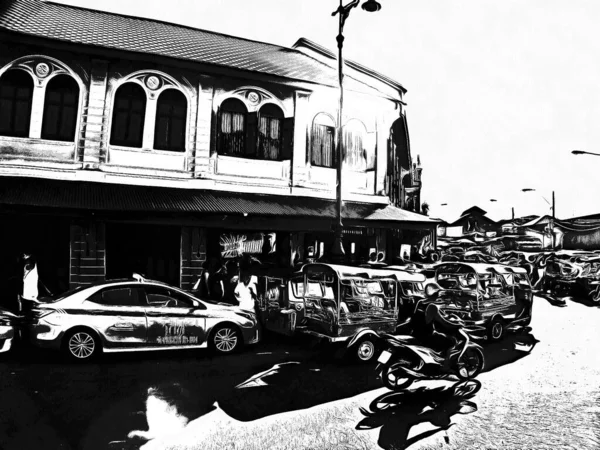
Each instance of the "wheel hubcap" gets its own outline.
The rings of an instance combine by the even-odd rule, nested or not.
[[[229,328],[225,328],[220,330],[216,333],[214,341],[216,348],[220,351],[225,352],[229,352],[233,350],[237,345],[238,339],[237,335],[235,331]]]
[[[358,350],[358,356],[361,360],[365,361],[370,360],[373,356],[375,352],[374,344],[373,343],[369,341],[365,341],[360,344]]]
[[[502,330],[502,325],[499,323],[497,323],[493,325],[492,331],[492,335],[494,338],[498,338],[501,336]]]
[[[80,332],[73,335],[69,341],[69,349],[72,355],[78,358],[83,359],[90,357],[93,353],[95,348],[95,343],[93,337],[88,334],[89,333]]]
[[[471,377],[477,371],[479,364],[479,358],[477,354],[473,353],[474,354],[464,355],[464,356],[459,364],[459,372],[462,376],[467,377]]]

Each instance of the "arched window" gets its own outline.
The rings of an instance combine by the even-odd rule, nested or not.
[[[185,137],[187,109],[187,101],[183,93],[175,89],[168,89],[159,95],[157,103],[157,110],[155,127],[154,148],[158,150],[185,151]]]
[[[247,140],[246,136],[248,112],[242,101],[235,99],[227,99],[220,106],[218,115],[217,136],[217,151],[219,155],[236,156],[252,156],[255,150],[247,146]]]
[[[31,114],[33,91],[33,79],[29,74],[22,70],[9,70],[0,77],[0,135],[16,137],[28,137],[29,133]]]
[[[283,113],[280,108],[272,104],[268,104],[259,109],[258,122],[258,141],[257,156],[259,159],[274,160],[278,160],[282,159],[282,143]]]
[[[79,94],[79,87],[76,82],[71,76],[65,75],[58,75],[50,80],[46,88],[45,100],[43,114],[41,138],[62,141],[73,141],[75,137],[75,130],[77,118]]]
[[[344,163],[347,168],[356,171],[366,171],[374,168],[374,151],[369,152],[367,149],[366,140],[367,135],[366,128],[363,123],[355,119],[351,119],[344,128]]]
[[[146,94],[142,87],[135,83],[126,83],[117,89],[115,96],[113,110],[111,135],[110,144],[115,145],[142,148],[145,113],[146,109]]]
[[[328,115],[321,113],[313,119],[310,159],[311,165],[330,168],[335,167],[337,159],[335,149],[335,124],[332,118]]]

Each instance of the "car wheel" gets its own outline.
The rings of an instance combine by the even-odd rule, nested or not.
[[[211,340],[210,342],[212,349],[219,353],[224,354],[234,353],[241,345],[241,336],[238,330],[233,325],[221,325],[212,334]]]
[[[371,362],[375,358],[376,350],[376,345],[375,341],[371,338],[367,337],[358,342],[355,346],[354,353],[355,358],[358,362],[363,363],[367,363]]]
[[[95,333],[85,329],[79,329],[68,333],[64,342],[64,350],[69,358],[75,361],[84,361],[89,360],[96,356],[100,349],[100,343]]]
[[[505,326],[502,319],[496,318],[491,323],[488,329],[488,336],[491,341],[498,341],[502,339],[504,335],[505,331]]]

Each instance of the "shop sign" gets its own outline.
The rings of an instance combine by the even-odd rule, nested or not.
[[[276,251],[276,233],[255,233],[250,235],[229,233],[230,234],[222,234],[220,238],[221,258],[233,258],[241,256],[244,254],[252,255],[263,254],[266,245],[266,253],[271,254]]]

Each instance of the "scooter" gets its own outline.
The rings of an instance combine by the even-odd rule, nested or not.
[[[411,385],[415,380],[426,379],[446,379],[457,378],[461,380],[467,380],[475,378],[482,370],[485,362],[482,347],[472,340],[484,338],[478,334],[485,333],[485,327],[462,327],[458,331],[462,338],[462,345],[453,350],[448,361],[443,353],[422,345],[414,336],[382,334],[383,341],[387,343],[387,348],[380,354],[376,369],[384,385],[391,390],[402,390]],[[459,321],[458,317],[454,318]]]

